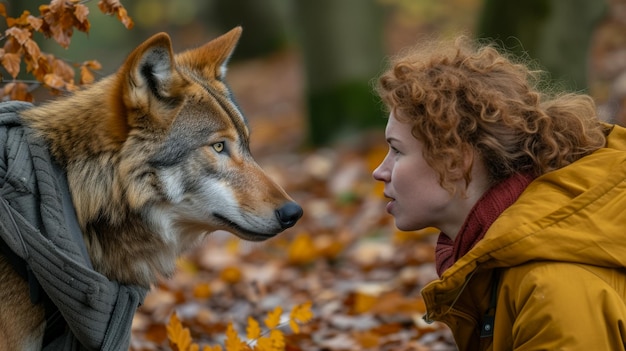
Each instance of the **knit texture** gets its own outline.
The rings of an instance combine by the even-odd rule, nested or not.
[[[482,239],[491,225],[500,215],[503,211],[514,203],[528,185],[534,178],[526,174],[516,174],[511,177],[499,183],[488,190],[472,208],[459,232],[454,240],[444,233],[440,233],[436,247],[436,269],[439,276],[440,276],[461,257],[464,255]]]
[[[29,265],[42,288],[60,312],[70,328],[48,345],[44,350],[124,350],[129,348],[131,323],[136,309],[145,297],[147,290],[136,286],[126,286],[110,280],[93,270],[82,241],[75,238],[83,235],[75,232],[78,226],[68,193],[65,175],[55,168],[45,142],[30,129],[22,125],[18,112],[33,105],[19,102],[0,103],[0,148],[4,150],[0,155],[0,237],[8,247]]]

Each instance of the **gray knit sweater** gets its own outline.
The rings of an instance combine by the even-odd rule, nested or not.
[[[43,140],[34,136],[33,131],[22,125],[17,112],[32,107],[29,103],[15,102],[0,103],[0,237],[13,252],[23,259],[33,272],[39,284],[59,311],[67,324],[65,333],[55,338],[43,350],[125,350],[129,348],[131,323],[136,309],[143,300],[147,291],[142,287],[121,285],[94,271],[88,258],[69,195],[65,174],[54,164]]]

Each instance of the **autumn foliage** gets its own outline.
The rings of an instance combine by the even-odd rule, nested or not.
[[[269,312],[263,322],[266,328],[265,332],[258,321],[249,315],[247,322],[246,333],[247,341],[242,340],[235,328],[232,322],[228,324],[226,332],[225,351],[281,351],[286,349],[285,334],[280,329],[283,325],[282,320],[283,312],[281,307],[277,306],[275,309]],[[183,326],[176,313],[171,316],[169,323],[166,328],[170,347],[175,351],[200,351],[200,345],[193,342],[189,329]],[[289,314],[287,323],[295,334],[300,333],[300,324],[308,322],[313,318],[313,314],[311,310],[312,303],[308,302],[303,304],[295,306]],[[215,345],[205,345],[201,351],[220,351],[224,350],[220,344]]]
[[[89,10],[85,3],[90,0],[51,0],[49,4],[39,6],[39,15],[34,15],[29,11],[25,11],[18,17],[12,17],[8,15],[5,4],[0,2],[0,15],[5,18],[7,27],[0,39],[4,40],[4,44],[0,50],[0,63],[3,69],[13,80],[7,81],[3,74],[3,86],[0,92],[0,98],[12,100],[33,101],[29,81],[17,80],[18,76],[23,70],[34,78],[36,84],[42,84],[53,92],[64,91],[74,91],[80,85],[93,83],[94,79],[93,71],[101,68],[100,62],[94,60],[90,60],[80,63],[69,63],[50,54],[41,51],[39,46],[33,38],[33,34],[38,32],[52,39],[64,48],[69,47],[74,30],[88,33],[90,29],[90,23],[88,19]],[[126,10],[119,0],[99,0],[98,7],[104,14],[115,15],[127,29],[133,28],[133,22]],[[77,80],[75,79],[76,71],[80,72]]]

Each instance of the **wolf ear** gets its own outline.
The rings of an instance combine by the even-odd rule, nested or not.
[[[242,29],[239,25],[228,32],[198,48],[186,51],[177,55],[176,60],[178,65],[188,68],[198,73],[205,79],[212,79],[223,80],[226,73],[226,66],[237,44],[242,32]]]
[[[167,128],[174,117],[184,97],[183,88],[187,83],[174,68],[174,57],[170,37],[165,33],[160,33],[151,37],[135,49],[128,57],[117,73],[112,99],[119,99],[113,104],[118,110],[110,123],[114,132],[124,140],[130,128],[135,127],[140,123],[150,123],[155,127]]]

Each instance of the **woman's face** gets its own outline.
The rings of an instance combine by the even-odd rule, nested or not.
[[[384,193],[390,200],[386,207],[387,212],[393,216],[398,229],[407,231],[422,229],[428,227],[436,227],[450,236],[455,237],[472,205],[464,202],[469,199],[457,195],[463,191],[457,191],[453,195],[439,184],[439,175],[428,165],[423,156],[423,145],[411,133],[411,125],[398,121],[392,113],[389,117],[385,133],[389,147],[389,151],[383,161],[373,172],[373,176],[376,180],[384,182]],[[456,186],[461,186],[465,183],[460,181]]]

